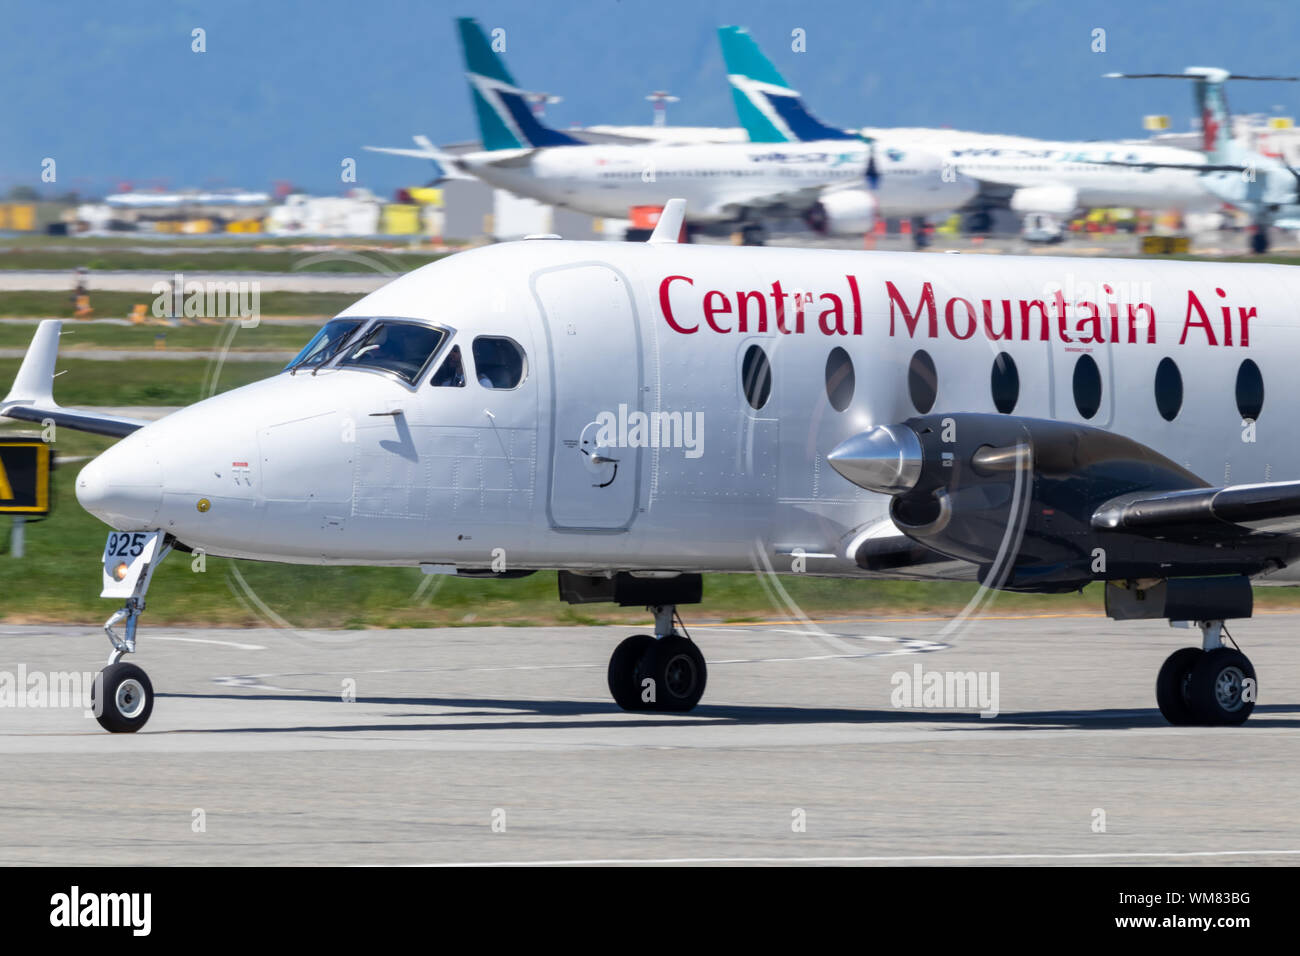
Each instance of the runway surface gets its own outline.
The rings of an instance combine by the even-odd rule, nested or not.
[[[1099,617],[992,617],[947,632],[944,619],[894,619],[692,627],[710,665],[709,692],[696,712],[679,716],[622,713],[606,697],[605,661],[629,628],[473,628],[381,631],[185,630],[149,625],[146,613],[134,662],[147,670],[159,694],[150,724],[136,736],[109,736],[78,708],[0,707],[0,864],[408,864],[602,861],[942,863],[1293,864],[1300,862],[1300,640],[1300,615],[1263,615],[1232,629],[1260,673],[1261,703],[1245,728],[1171,728],[1155,710],[1152,684],[1164,656],[1199,635],[1157,622],[1114,623]],[[108,644],[98,629],[0,625],[0,673],[99,670]],[[917,667],[998,676],[999,715],[982,719],[973,709],[898,709],[890,697]]]

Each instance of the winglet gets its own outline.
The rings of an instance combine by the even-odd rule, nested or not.
[[[669,200],[664,206],[654,230],[647,242],[651,244],[674,244],[679,243],[686,211],[686,200],[681,198],[675,198]]]
[[[57,319],[48,319],[40,322],[31,344],[21,364],[9,394],[0,403],[0,407],[16,404],[24,404],[50,406],[54,404],[53,395],[53,379],[62,321]]]

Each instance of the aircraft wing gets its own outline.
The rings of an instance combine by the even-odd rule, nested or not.
[[[52,390],[61,320],[51,319],[40,322],[9,393],[0,403],[0,417],[40,423],[47,421],[72,430],[122,437],[144,426],[147,421],[103,414],[90,410],[62,408],[53,400]]]
[[[1104,161],[1095,161],[1094,165],[1109,165],[1145,169],[1157,168],[1190,170],[1200,172],[1242,172],[1253,168],[1243,164],[1187,163],[1148,162],[1132,161],[1106,160]]]
[[[1098,530],[1125,531],[1146,536],[1185,540],[1209,535],[1235,537],[1253,533],[1294,534],[1300,531],[1300,481],[1279,482],[1124,495],[1104,503],[1094,513],[1090,524]]]

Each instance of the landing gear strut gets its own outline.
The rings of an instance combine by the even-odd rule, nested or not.
[[[694,708],[702,697],[707,680],[707,668],[703,655],[689,637],[678,632],[675,626],[676,605],[667,604],[650,607],[655,617],[655,635],[634,635],[620,643],[611,656],[607,673],[610,692],[619,707],[628,711],[687,712]]]
[[[1248,658],[1238,649],[1223,646],[1224,621],[1197,621],[1202,633],[1202,648],[1189,647],[1178,650],[1166,660],[1159,673],[1156,687],[1157,701],[1162,714],[1173,725],[1233,726],[1245,723],[1255,706],[1258,688],[1254,669]]]
[[[145,608],[145,597],[155,569],[172,548],[173,538],[157,532],[148,536],[136,535],[137,541],[120,546],[125,550],[113,551],[119,546],[112,535],[105,553],[105,596],[113,596],[125,587],[131,587],[124,606],[110,616],[103,627],[112,647],[106,667],[99,673],[92,687],[93,712],[103,729],[116,733],[133,733],[142,728],[151,716],[154,700],[152,684],[144,670],[121,660],[124,655],[135,651],[137,623]],[[132,561],[115,564],[123,570],[110,581],[109,570],[115,563],[118,554],[130,557]],[[119,634],[114,627],[124,623],[123,633]]]

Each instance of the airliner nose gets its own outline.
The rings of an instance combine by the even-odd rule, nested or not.
[[[83,508],[117,530],[143,530],[155,528],[162,499],[162,472],[156,457],[138,443],[124,442],[105,451],[82,469],[76,481],[76,495]]]
[[[917,434],[905,425],[872,427],[842,442],[827,455],[827,462],[843,477],[865,489],[886,494],[904,493],[914,487],[920,475],[923,462],[923,453]]]

